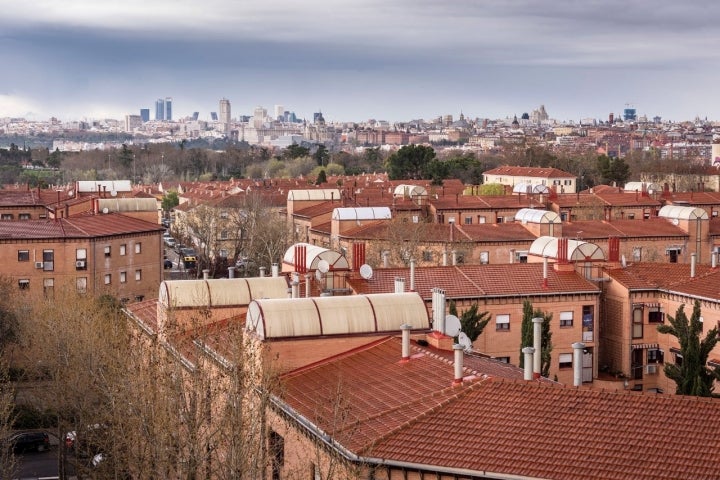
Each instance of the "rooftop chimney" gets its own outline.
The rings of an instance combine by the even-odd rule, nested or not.
[[[278,277],[279,275],[279,268],[277,263],[273,263],[271,267],[271,271],[272,277]]]
[[[691,278],[695,278],[696,274],[696,253],[692,253],[691,256],[691,265],[690,276]]]
[[[266,267],[265,266],[261,266],[260,268],[259,266],[259,276],[261,277],[265,277],[266,269]]]
[[[413,292],[415,291],[415,260],[411,258],[410,263],[410,291]]]
[[[448,253],[445,249],[442,254],[442,264],[443,266],[447,266],[448,264]]]
[[[542,327],[544,320],[542,317],[536,317],[532,319],[533,325],[533,344],[534,349],[533,364],[533,375],[537,380],[541,375],[541,356],[542,334]]]
[[[311,274],[306,272],[305,277],[305,297],[308,298],[312,295],[310,295],[311,287]]]
[[[457,252],[456,250],[452,250],[452,265],[455,266],[457,265]]]
[[[404,278],[400,277],[395,277],[395,281],[394,286],[395,288],[394,293],[404,293],[405,282]]]
[[[524,355],[524,379],[530,381],[528,380],[533,380],[533,355],[536,350],[532,347],[526,347],[521,350]]]
[[[203,279],[205,280],[209,279],[209,269],[203,269],[202,271],[203,275]]]
[[[299,298],[299,282],[295,280],[294,279],[291,283],[291,298]]]
[[[572,344],[573,352],[573,385],[577,387],[582,386],[582,357],[584,352],[585,344],[581,342],[577,342]]]
[[[235,274],[235,268],[234,266],[230,266],[229,268],[228,266],[228,279],[229,277],[231,279],[235,277],[234,272]]]
[[[546,254],[543,258],[543,285],[542,283],[543,288],[547,288],[548,286],[548,257]]]
[[[454,374],[453,385],[461,385],[463,381],[463,358],[464,346],[457,344],[453,344],[454,356]]]
[[[382,252],[383,266],[384,268],[388,268],[389,266],[389,251],[384,251]]]
[[[410,357],[410,334],[412,326],[408,324],[404,324],[401,326],[402,334],[402,354],[401,361],[405,362],[409,361]]]

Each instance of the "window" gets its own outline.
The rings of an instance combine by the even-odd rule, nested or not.
[[[565,369],[572,368],[572,365],[573,357],[572,353],[561,353],[559,356],[559,368],[561,369]]]
[[[46,271],[53,271],[54,269],[54,250],[44,250],[43,253],[43,270]]]
[[[46,298],[52,298],[54,295],[54,279],[50,278],[46,278],[44,279],[43,280],[43,288],[44,294]]]
[[[221,211],[220,214],[220,218],[222,219],[226,219],[230,216],[229,215],[227,211]]]
[[[486,217],[484,216],[479,215],[477,218],[478,220],[478,224],[485,224],[486,222]]]
[[[87,293],[87,277],[78,277],[76,280],[76,289],[78,293],[83,294]]]
[[[661,307],[650,307],[648,318],[649,323],[664,323],[664,313]]]
[[[121,244],[119,247],[119,255],[122,256],[126,255],[126,244]],[[106,256],[108,256],[107,253],[106,251]]]
[[[228,232],[226,230],[222,230],[220,233],[220,239],[223,240],[227,240],[228,238]]]
[[[432,261],[433,258],[432,251],[428,250],[424,250],[422,253],[423,259],[423,261],[430,262],[428,261]]]
[[[510,362],[510,358],[509,356],[505,356],[503,357],[495,357],[495,360],[500,361],[498,362],[509,364]]]
[[[473,224],[472,223],[472,217],[470,216],[465,216],[464,219],[464,224],[469,225]]]
[[[633,213],[628,213],[627,215],[627,219],[635,219],[635,214]]]
[[[29,289],[29,283],[30,283],[29,279],[19,279],[18,281],[18,285],[20,290],[25,290]]]
[[[87,258],[87,250],[83,248],[81,248],[76,250],[76,260],[86,260]]]
[[[140,254],[142,250],[142,243],[140,242],[136,242],[135,245],[134,250],[136,254]]]
[[[19,250],[18,253],[18,261],[21,262],[28,262],[30,259],[29,250]]]
[[[280,480],[280,471],[284,464],[284,437],[271,429],[269,437],[269,452],[271,460],[272,480]]]
[[[111,283],[111,274],[105,274],[104,279],[105,286],[106,285],[110,285]]]
[[[682,355],[680,350],[676,348],[670,348],[670,352],[673,353],[675,360],[675,364],[679,367],[681,367],[683,363],[683,355]]]
[[[703,332],[704,330],[704,319],[701,315],[698,319],[700,327],[700,331]]]
[[[29,220],[31,219],[31,215],[28,213],[20,213],[18,217],[20,221],[21,220]]]
[[[11,214],[3,213],[5,214],[0,214],[0,220],[13,220],[13,215]]]
[[[678,258],[681,252],[681,248],[676,247],[666,248],[666,255],[668,255],[670,264],[671,263],[676,263],[678,262]]]
[[[632,338],[643,338],[643,308],[634,308],[632,315]]]
[[[647,349],[647,364],[660,364],[664,363],[664,354],[662,350],[656,348],[654,349]]]
[[[105,257],[110,257],[111,255],[111,247],[109,246],[105,246],[104,249],[104,253]]]
[[[142,271],[141,269],[137,269],[136,271],[135,269],[135,280],[137,281],[141,281],[142,279]]]
[[[572,327],[573,325],[573,312],[571,311],[563,311],[565,312],[560,312],[560,327]]]
[[[480,252],[480,263],[483,264],[488,264],[489,262],[489,252],[487,251],[484,251]]]
[[[126,281],[127,275],[125,271],[121,271],[120,274],[120,283],[126,283]],[[108,283],[110,283],[106,281],[106,285]],[[106,278],[107,280],[107,275]]]
[[[510,314],[497,314],[496,317],[496,331],[510,331]]]
[[[515,254],[515,262],[518,263],[527,263],[528,259],[527,257],[528,253],[527,251],[516,251]]]
[[[636,262],[640,262],[642,259],[642,247],[633,247],[632,253],[633,261]]]
[[[219,252],[219,256],[222,258],[228,258],[228,250],[226,249],[220,249]]]

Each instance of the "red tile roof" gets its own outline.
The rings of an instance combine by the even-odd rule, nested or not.
[[[664,218],[654,217],[646,220],[614,220],[610,222],[597,220],[577,221],[563,223],[563,236],[570,238],[577,238],[585,240],[600,239],[606,239],[611,236],[623,237],[644,238],[670,237],[687,238],[688,233]]]
[[[555,168],[547,167],[533,167],[511,166],[502,166],[483,172],[483,175],[497,175],[520,176],[527,177],[550,178],[575,178],[576,175]]]
[[[699,280],[706,277],[718,281],[718,270],[702,264],[696,265],[696,278],[691,280],[690,275],[691,266],[687,264],[671,263],[644,263],[629,264],[626,268],[607,269],[607,274],[615,281],[632,290],[673,289],[680,288],[684,285],[689,285],[693,282],[699,284]],[[690,291],[694,287],[689,287]]]
[[[87,238],[116,235],[128,233],[159,232],[165,230],[160,225],[135,218],[114,213],[94,215],[82,215],[54,220],[33,220],[10,222],[0,222],[0,240],[5,239],[21,240],[38,239]]]

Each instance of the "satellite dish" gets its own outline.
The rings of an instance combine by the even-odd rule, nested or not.
[[[466,352],[471,350],[472,348],[472,343],[467,335],[463,332],[459,332],[458,337],[458,343],[462,346],[463,346]]]
[[[679,224],[679,220],[677,218],[673,218],[672,220],[672,224],[674,225],[678,225]]]
[[[112,190],[110,193],[112,197],[116,197],[118,193],[117,192],[116,190]]]
[[[446,315],[445,319],[444,334],[450,337],[455,337],[459,335],[461,328],[460,320],[457,316],[453,315]]]
[[[109,213],[109,209],[106,207],[105,206],[102,210],[103,213],[105,214]]]
[[[316,270],[315,272],[315,276],[318,281],[321,281],[323,278],[323,272],[319,271],[321,270]]]
[[[318,263],[317,270],[322,273],[327,273],[329,270],[330,265],[329,264],[327,260],[321,259]]]
[[[71,197],[75,196],[74,195],[74,190],[69,190],[68,192],[68,196]]]
[[[362,278],[367,280],[371,278],[373,274],[373,271],[371,266],[367,264],[363,264],[360,268],[359,271],[360,275]]]

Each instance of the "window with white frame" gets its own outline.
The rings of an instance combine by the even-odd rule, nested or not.
[[[632,327],[632,338],[643,338],[643,308],[633,308]]]
[[[561,369],[565,369],[572,368],[573,357],[573,353],[563,353],[559,354],[559,368]]]
[[[21,262],[29,262],[30,259],[29,250],[18,250],[18,261]]]
[[[135,272],[135,280],[137,281],[141,281],[142,279],[142,270],[140,269],[136,269]]]
[[[655,306],[649,308],[648,319],[649,323],[664,323],[664,313],[661,306]]]
[[[54,279],[52,278],[47,278],[43,279],[43,289],[45,297],[50,298],[54,296]]]
[[[135,245],[134,249],[136,254],[140,254],[142,250],[142,243],[140,242],[136,242]]]
[[[127,249],[126,248],[126,244],[121,244],[119,247],[119,255],[121,256],[125,256],[126,254]]]
[[[110,257],[111,255],[111,247],[109,246],[105,246],[104,249],[104,253],[105,257]]]
[[[489,262],[489,251],[481,251],[480,254],[480,263],[483,264],[488,264]]]
[[[106,285],[110,285],[111,283],[111,274],[105,274],[104,277],[104,284]]]
[[[18,286],[20,290],[25,290],[29,289],[30,280],[28,279],[19,279],[18,282]]]
[[[560,312],[560,316],[559,319],[560,323],[560,327],[572,327],[573,325],[573,311],[563,311],[565,312]]]
[[[77,292],[83,294],[87,292],[87,277],[78,277],[76,280],[76,288]]]
[[[510,331],[510,314],[496,314],[496,331]]]
[[[120,283],[126,283],[127,277],[127,275],[125,271],[122,271],[121,270],[119,280],[120,278]]]

